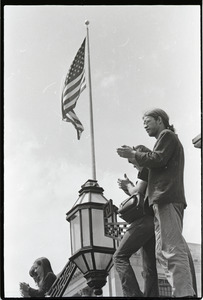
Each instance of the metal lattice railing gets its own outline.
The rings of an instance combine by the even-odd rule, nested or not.
[[[107,203],[104,208],[104,232],[105,236],[109,237],[116,240],[121,240],[125,233],[129,225],[127,222],[117,222],[116,216],[117,212],[117,209],[113,204],[112,200],[110,199]]]
[[[68,261],[68,262],[62,271],[59,276],[55,281],[51,287],[47,294],[47,297],[61,297],[65,291],[75,272],[77,268],[77,267],[74,262],[70,261]]]
[[[109,222],[105,224],[105,236],[107,236],[116,240],[121,240],[125,233],[129,225],[125,222],[120,222],[112,223],[114,222]]]

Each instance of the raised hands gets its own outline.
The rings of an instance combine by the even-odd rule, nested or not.
[[[128,158],[129,159],[134,158],[135,152],[133,148],[129,146],[124,145],[119,148],[117,148],[117,151],[118,155],[124,158]]]
[[[133,189],[134,185],[132,181],[130,181],[130,179],[126,176],[128,175],[124,174],[124,179],[120,179],[119,177],[118,182],[119,188],[123,190],[126,194],[131,195],[131,192],[130,191],[132,187]]]
[[[30,286],[28,286],[30,285],[24,282],[21,282],[20,285],[20,291],[22,296],[25,297],[30,297],[28,291]]]

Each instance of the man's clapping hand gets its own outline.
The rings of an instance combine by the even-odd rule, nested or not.
[[[122,147],[118,148],[117,147],[117,151],[118,155],[124,158],[126,158],[131,159],[129,158],[134,158],[135,152],[135,151],[132,147],[124,145]]]

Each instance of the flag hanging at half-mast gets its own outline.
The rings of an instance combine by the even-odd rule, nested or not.
[[[74,109],[77,103],[77,101],[81,93],[85,88],[86,87],[85,76],[85,70],[84,66],[85,56],[85,46],[86,38],[85,38],[74,59],[72,63],[68,73],[66,77],[62,94],[62,115],[63,121],[70,122],[73,124],[77,131],[77,136],[79,141],[82,132],[84,129],[82,124],[78,118],[74,111]]]

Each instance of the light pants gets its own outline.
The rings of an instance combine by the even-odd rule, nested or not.
[[[155,247],[154,225],[154,221],[153,216],[149,215],[145,215],[132,223],[129,227],[121,241],[121,242],[113,257],[115,267],[119,275],[121,282],[124,297],[159,297],[158,278],[156,266]],[[144,293],[141,291],[134,272],[132,267],[130,263],[130,257],[140,249],[141,247],[141,251],[143,263],[143,273],[142,273],[144,281]]]
[[[167,278],[169,282],[172,287],[172,296],[177,297],[194,296],[196,293],[196,281],[194,271],[194,267],[191,255],[187,244],[182,234],[184,207],[182,203],[170,203],[165,205],[155,204],[153,205],[154,215],[155,228],[156,246],[156,255],[159,262],[163,268],[165,272]]]

